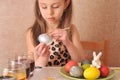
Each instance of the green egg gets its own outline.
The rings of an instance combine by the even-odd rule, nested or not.
[[[83,64],[81,67],[85,70],[86,69],[90,67],[90,64]]]

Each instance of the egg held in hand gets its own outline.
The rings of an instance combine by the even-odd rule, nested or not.
[[[51,38],[48,34],[42,34],[38,36],[38,41],[41,43],[45,43],[47,45],[51,44],[52,40],[52,36]]]
[[[103,77],[107,77],[109,75],[110,71],[108,67],[109,66],[103,65],[102,65],[99,70],[100,70],[100,76]]]
[[[83,73],[83,69],[78,66],[72,66],[69,73],[71,75],[69,76],[78,77],[82,77]]]
[[[68,72],[69,72],[72,66],[78,66],[78,63],[75,61],[72,60],[68,62],[65,66],[65,70]]]

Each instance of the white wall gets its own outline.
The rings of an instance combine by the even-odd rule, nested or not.
[[[10,57],[14,57],[16,53],[17,54],[20,54],[24,52],[26,52],[25,34],[25,32],[27,28],[27,27],[31,26],[32,22],[33,24],[34,17],[34,13],[33,8],[34,4],[34,0],[0,0],[0,46],[1,44],[0,49],[0,66],[5,66],[7,62],[9,56]]]
[[[120,66],[120,36],[119,38],[120,32],[120,26],[119,28],[120,22],[120,0],[73,0],[74,2],[74,7],[75,5],[74,12],[74,16],[75,14],[73,22],[78,26],[80,32],[81,40],[89,40],[93,41],[92,40],[96,41],[100,40],[99,41],[104,39],[105,38],[109,38],[110,40],[110,53],[108,57],[109,59],[109,65],[112,66]]]

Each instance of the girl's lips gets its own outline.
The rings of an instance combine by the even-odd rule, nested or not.
[[[53,17],[48,18],[49,21],[52,21],[56,19]]]

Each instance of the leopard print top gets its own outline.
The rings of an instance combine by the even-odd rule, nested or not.
[[[50,55],[47,66],[64,66],[70,59],[71,61],[71,58],[69,54],[69,53],[66,48],[63,44],[64,43],[60,42],[54,40],[51,44],[50,49]]]

